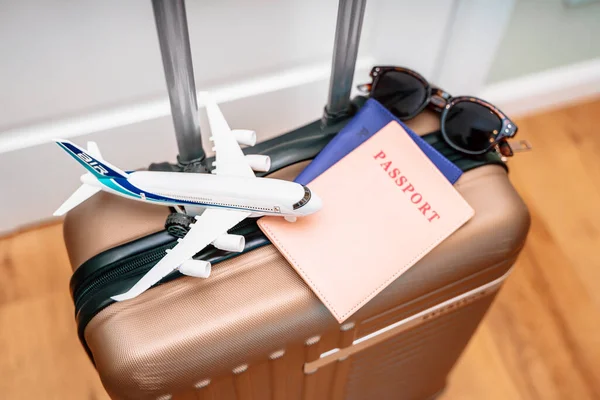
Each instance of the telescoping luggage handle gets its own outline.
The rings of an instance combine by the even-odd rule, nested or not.
[[[195,84],[184,0],[152,0],[155,19],[165,74],[179,154],[179,163],[186,164],[204,161],[205,153],[202,144],[197,105]],[[340,0],[339,4],[328,98],[323,117],[324,125],[334,122],[350,113],[351,108],[350,97],[351,88],[355,67],[366,0]]]
[[[333,121],[348,114],[351,108],[350,99],[350,95],[355,68],[366,2],[366,0],[340,0],[339,4],[335,36],[333,56],[328,99],[323,118],[324,122]]]
[[[158,35],[167,86],[179,153],[179,162],[184,163],[189,163],[195,160],[204,160],[205,154],[202,145],[197,103],[192,61],[184,0],[152,0],[156,26]]]

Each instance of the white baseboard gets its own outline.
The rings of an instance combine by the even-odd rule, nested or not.
[[[71,118],[37,124],[0,132],[0,154],[50,142],[54,138],[72,138],[156,119],[170,115],[170,106],[167,96],[160,99],[123,106]],[[323,81],[329,78],[331,67],[329,63],[319,63],[286,70],[278,73],[254,77],[250,79],[221,86],[202,89],[210,91],[218,103],[225,103],[273,92],[279,91]],[[374,60],[370,58],[357,60],[356,72],[360,73],[374,65]]]
[[[0,132],[0,193],[0,235],[37,222],[50,219],[54,210],[80,185],[79,178],[84,171],[50,140],[57,137],[70,138],[81,145],[92,139],[97,142],[105,158],[112,163],[124,169],[134,169],[144,167],[153,162],[174,161],[177,153],[175,138],[167,97],[153,101],[139,103],[73,118],[38,124],[8,131]],[[307,65],[270,75],[261,76],[224,86],[208,89],[221,104],[221,108],[232,128],[246,128],[256,130],[260,142],[320,118],[326,101],[330,68],[330,63]],[[361,80],[368,80],[368,71],[375,61],[367,57],[358,61],[356,71]],[[205,119],[201,118],[201,132],[209,132]],[[209,150],[208,135],[203,134],[204,148]]]
[[[97,141],[107,160],[125,169],[140,168],[157,161],[173,161],[177,152],[168,101],[164,98],[78,117],[29,126],[0,133],[0,170],[3,174],[0,183],[0,235],[49,218],[53,212],[71,192],[77,188],[82,170],[50,141],[55,137],[71,138],[82,145],[89,140]],[[255,129],[259,134],[259,140],[265,140],[320,117],[326,100],[330,66],[326,63],[305,66],[277,74],[258,77],[226,86],[211,89],[218,101],[222,102],[222,109],[232,127]],[[600,94],[600,58],[589,61],[487,86],[479,95],[495,104],[512,117],[545,109]],[[366,78],[369,68],[376,63],[371,58],[358,61],[357,76]],[[204,132],[208,131],[205,121],[201,120],[201,127]]]
[[[517,78],[488,85],[480,92],[479,97],[490,101],[511,117],[524,115],[562,106],[591,97],[600,95],[600,57],[587,61],[569,65]]]

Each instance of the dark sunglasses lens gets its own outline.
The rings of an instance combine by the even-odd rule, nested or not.
[[[475,152],[480,152],[488,149],[495,139],[502,127],[502,119],[491,110],[484,106],[472,102],[465,101],[454,104],[449,110],[444,123],[445,132],[448,140],[458,147],[464,149]]]
[[[396,71],[389,71],[382,74],[379,79],[371,94],[372,97],[381,103],[395,115],[401,119],[414,115],[425,101],[427,94],[425,86],[423,82],[407,73]]]

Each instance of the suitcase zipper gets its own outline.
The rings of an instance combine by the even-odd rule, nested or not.
[[[106,271],[99,276],[85,281],[80,284],[73,295],[76,311],[80,308],[82,301],[86,295],[105,285],[112,283],[116,279],[120,279],[125,275],[135,270],[136,275],[149,270],[154,263],[159,261],[163,257],[167,249],[174,247],[174,243],[172,243],[153,249],[148,252],[136,257],[132,260],[121,261],[117,262],[118,265],[114,267],[108,267]],[[142,269],[142,267],[149,265],[147,268]]]
[[[73,297],[76,313],[79,311],[84,301],[87,297],[95,292],[127,277],[139,276],[144,274],[164,256],[167,249],[173,248],[176,244],[176,238],[173,236],[173,240],[165,244],[129,257],[124,260],[120,260],[115,262],[111,265],[104,266],[99,274],[92,274],[87,278],[78,283],[73,291]],[[228,233],[242,235],[247,239],[252,236],[255,240],[248,244],[244,250],[246,252],[269,243],[256,224],[256,218],[249,218],[242,221],[232,228]],[[202,251],[193,256],[202,259],[206,255],[212,263],[221,262],[240,253],[227,252],[214,249],[210,251]],[[256,236],[260,236],[259,239],[257,244]],[[219,253],[216,256],[210,253]]]

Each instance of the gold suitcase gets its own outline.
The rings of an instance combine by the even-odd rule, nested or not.
[[[262,242],[259,231],[248,229],[247,252],[234,258],[217,252],[207,254],[216,262],[209,280],[177,276],[124,303],[113,303],[109,296],[119,293],[111,282],[130,284],[151,261],[150,254],[161,254],[174,240],[163,228],[169,208],[130,202],[110,194],[99,193],[69,213],[64,224],[65,239],[74,274],[71,283],[80,337],[109,394],[116,399],[415,399],[433,398],[444,388],[446,377],[480,322],[522,249],[529,226],[529,212],[508,179],[506,169],[494,154],[478,160],[462,159],[435,134],[428,134],[425,139],[466,171],[455,186],[475,211],[473,218],[340,326],[334,318],[273,246]],[[273,156],[274,177],[293,179],[349,117],[335,112],[335,96],[332,90],[326,113],[330,123],[315,122],[261,146],[265,153],[287,142],[295,157]],[[342,1],[338,18],[337,55],[343,35],[358,35],[364,4],[345,22]],[[439,130],[438,118],[425,114],[407,124],[420,134]],[[341,73],[334,56],[333,86],[351,76],[354,69]],[[352,55],[344,62],[353,64],[356,53]],[[377,256],[373,255],[373,268],[377,268]],[[348,98],[349,87],[341,93]]]

